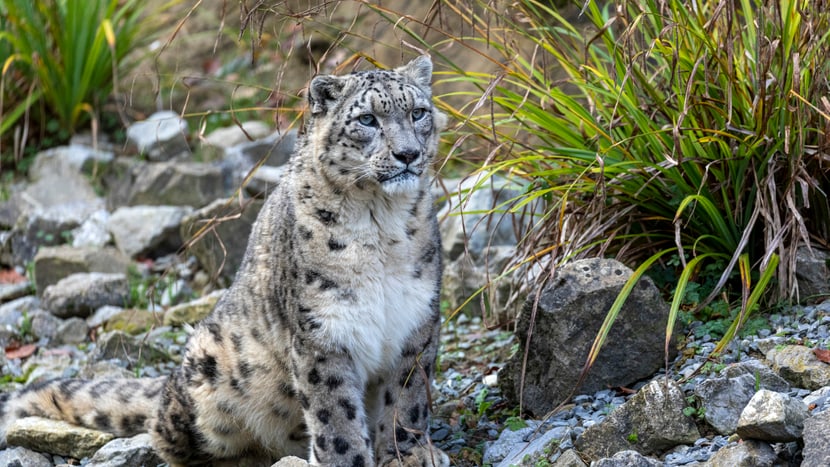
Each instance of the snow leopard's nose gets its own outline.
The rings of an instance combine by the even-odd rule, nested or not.
[[[398,151],[393,151],[393,157],[397,160],[407,165],[418,159],[420,156],[420,151],[416,149],[409,148]]]

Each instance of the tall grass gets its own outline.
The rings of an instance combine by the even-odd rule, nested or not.
[[[413,39],[449,65],[443,81],[466,84],[467,104],[445,108],[464,123],[459,139],[483,141],[492,149],[476,174],[483,178],[506,173],[525,188],[525,201],[544,199],[548,211],[525,236],[517,263],[545,261],[549,271],[570,258],[609,254],[638,267],[632,282],[647,272],[671,279],[673,298],[667,329],[667,345],[682,305],[706,319],[706,305],[716,298],[728,301],[732,324],[718,348],[719,352],[760,303],[811,298],[799,296],[795,278],[796,248],[817,243],[827,246],[830,178],[827,132],[830,128],[830,61],[830,11],[823,0],[662,0],[617,1],[602,5],[589,0],[580,15],[566,14],[545,1],[524,0],[516,5],[486,2],[446,2],[441,5],[465,22],[465,36],[445,31],[444,39],[430,42],[414,28],[406,29]],[[469,45],[462,53],[481,53],[495,71],[475,74],[455,65],[446,45],[464,40]],[[689,303],[688,285],[713,271],[707,296]],[[625,297],[624,292],[609,314],[586,365],[591,365]],[[420,24],[434,37],[435,21]],[[379,13],[393,18],[391,13],[378,7]]]
[[[120,1],[116,0],[0,0],[0,63],[2,67],[2,98],[0,125],[0,141],[8,143],[10,132],[17,127],[18,150],[24,143],[31,123],[34,127],[50,125],[51,131],[68,135],[85,123],[94,119],[117,83],[120,73],[128,63],[126,56],[154,36],[155,32],[152,28],[153,15],[146,15],[144,2],[137,0]],[[0,151],[8,151],[6,147],[0,147]]]

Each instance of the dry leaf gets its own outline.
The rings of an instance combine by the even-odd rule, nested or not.
[[[830,363],[830,350],[824,349],[813,349],[813,351],[818,360],[819,360],[826,363]]]
[[[7,348],[5,352],[7,359],[24,358],[32,355],[36,351],[37,347],[35,344],[27,344],[16,348]]]
[[[26,281],[26,278],[13,269],[4,269],[0,271],[0,284],[14,284]]]

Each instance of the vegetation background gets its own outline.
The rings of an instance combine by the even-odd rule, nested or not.
[[[194,143],[215,128],[258,118],[283,129],[301,124],[304,85],[314,73],[340,73],[373,66],[392,67],[419,53],[431,53],[436,64],[436,103],[452,117],[438,169],[443,175],[469,177],[476,189],[485,189],[493,176],[506,180],[523,195],[493,210],[509,218],[540,202],[514,259],[496,281],[509,279],[527,264],[539,264],[533,284],[546,281],[563,261],[590,256],[614,256],[637,271],[630,284],[643,274],[653,276],[671,302],[666,343],[675,321],[703,320],[704,330],[723,337],[718,352],[740,330],[752,332],[752,312],[795,302],[824,299],[800,295],[794,276],[798,248],[830,248],[830,160],[827,133],[830,128],[830,9],[824,0],[623,0],[562,5],[540,0],[359,1],[173,0],[0,0],[0,88],[0,167],[5,184],[24,172],[36,151],[67,140],[74,132],[91,130],[94,137],[122,138],[124,125],[160,109],[172,109],[192,121]],[[625,296],[624,290],[596,341],[588,364],[595,358]],[[463,209],[465,196],[451,200]]]

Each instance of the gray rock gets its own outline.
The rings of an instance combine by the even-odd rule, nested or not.
[[[272,465],[272,467],[308,467],[311,465],[305,460],[298,457],[292,456],[288,456],[280,459],[279,461]]]
[[[562,453],[556,461],[554,461],[551,467],[587,467],[587,465],[582,459],[577,452],[573,449],[568,449]]]
[[[627,402],[615,410],[600,423],[586,428],[575,444],[580,453],[593,460],[609,457],[620,451],[633,450],[645,455],[658,454],[667,449],[680,444],[693,444],[700,436],[693,420],[683,414],[683,409],[686,405],[685,396],[682,390],[675,381],[658,378],[647,384]]]
[[[803,436],[803,442],[804,442],[802,467],[825,467],[830,465],[830,410],[825,410],[806,419],[804,423]]]
[[[266,198],[279,184],[287,168],[286,166],[275,167],[263,165],[257,168],[250,176],[245,186],[245,190],[248,195],[259,198]]]
[[[608,458],[604,458],[592,463],[592,467],[662,467],[663,463],[655,459],[645,457],[637,451],[629,450],[619,452]]]
[[[234,125],[216,129],[204,137],[203,145],[224,149],[262,139],[268,136],[272,131],[272,125],[259,121],[249,121],[240,123],[242,125]]]
[[[90,456],[113,438],[111,434],[85,428],[65,422],[36,417],[27,417],[13,420],[7,428],[6,437],[9,445],[21,446],[32,450],[72,457],[79,459]]]
[[[110,151],[102,150],[79,144],[71,144],[67,146],[60,146],[48,149],[37,154],[33,163],[29,170],[30,179],[35,180],[53,175],[60,175],[72,172],[94,176],[103,172],[108,165],[114,158],[114,154]]]
[[[30,316],[31,320],[31,334],[37,339],[44,339],[53,340],[58,334],[58,329],[62,324],[62,320],[48,312],[44,311],[37,311]]]
[[[757,359],[750,359],[729,365],[722,371],[723,377],[732,378],[742,375],[750,375],[757,379],[757,383],[760,388],[766,389],[777,392],[788,392],[790,389],[790,384],[773,371],[769,366]]]
[[[723,447],[719,450],[706,462],[703,465],[707,467],[772,467],[777,460],[776,454],[771,446],[765,442],[751,439]]]
[[[525,439],[529,436],[531,436],[538,427],[538,423],[531,423],[529,426],[515,430],[505,428],[496,440],[485,444],[482,457],[482,462],[486,464],[494,464],[499,462],[506,458],[511,451],[518,445],[527,446]]]
[[[61,344],[76,345],[87,341],[89,329],[84,319],[74,317],[65,320],[60,324],[57,330],[57,342]]]
[[[31,296],[26,296],[9,302],[4,304],[0,305],[0,327],[12,326],[17,328],[24,313],[32,313],[40,307],[40,301],[37,297]]]
[[[443,249],[447,258],[453,260],[468,252],[476,261],[487,246],[515,245],[533,221],[533,213],[541,213],[541,203],[531,202],[518,209],[516,213],[508,212],[522,201],[521,195],[525,192],[524,187],[515,182],[494,177],[485,181],[476,189],[477,180],[471,179],[461,182],[456,189],[447,199],[447,205],[438,213],[439,219],[444,219],[441,231]]]
[[[442,302],[446,303],[452,310],[465,305],[462,310],[475,316],[482,316],[490,327],[505,325],[516,320],[522,310],[524,296],[517,292],[525,277],[522,271],[513,272],[502,277],[517,253],[515,247],[502,245],[485,248],[480,261],[474,261],[471,255],[462,255],[447,264],[444,269],[442,287]],[[470,300],[480,289],[488,284],[490,285],[477,296]]]
[[[784,394],[762,389],[754,395],[740,416],[736,432],[743,439],[755,439],[774,442],[787,442],[794,441],[800,438],[803,430],[804,422],[808,415],[807,408],[801,400]]]
[[[0,465],[8,467],[51,467],[54,465],[49,458],[41,454],[19,446],[0,451]]]
[[[541,291],[529,348],[525,347],[535,300],[532,295],[528,298],[517,325],[519,351],[506,364],[499,374],[499,380],[505,395],[515,401],[519,401],[519,389],[521,384],[524,352],[529,353],[524,377],[523,408],[536,415],[543,415],[568,396],[578,379],[591,345],[612,305],[632,271],[619,262],[609,259],[589,259],[576,261],[560,268],[555,278]],[[663,300],[659,291],[650,279],[644,277],[637,284],[626,301],[608,335],[606,343],[579,390],[587,394],[615,386],[629,386],[637,381],[651,376],[664,365],[665,325],[669,307]],[[674,352],[674,345],[669,345],[670,352]],[[632,353],[625,349],[638,349]]]
[[[56,316],[63,318],[76,316],[83,317],[89,316],[94,310],[106,305],[124,305],[129,298],[129,285],[126,275],[122,274],[92,273],[76,273],[45,289],[42,299],[42,306]]]
[[[110,319],[116,316],[122,312],[124,308],[116,306],[108,306],[99,307],[91,316],[86,319],[87,326],[90,328],[96,328],[106,323]]]
[[[42,294],[48,286],[55,284],[62,279],[76,273],[93,272],[126,274],[130,263],[128,258],[112,247],[98,248],[85,247],[81,248],[74,248],[67,245],[55,247],[41,248],[34,260],[35,283],[38,294]]]
[[[135,146],[139,153],[146,155],[149,160],[156,161],[168,160],[188,150],[187,135],[189,130],[187,122],[176,113],[171,111],[161,111],[150,115],[146,120],[134,123],[128,127],[126,133],[129,143]]]
[[[129,257],[144,255],[158,256],[176,251],[183,245],[179,232],[181,220],[192,210],[188,207],[172,206],[134,206],[118,208],[111,216],[107,224],[119,250]]]
[[[725,435],[733,434],[737,427],[738,418],[755,393],[755,377],[745,374],[731,378],[711,378],[700,382],[694,389],[695,394],[699,399],[704,411],[704,420],[719,433]]]
[[[782,348],[772,348],[766,355],[767,359],[771,362],[772,368],[783,378],[796,387],[814,390],[830,385],[830,366],[817,358],[812,349],[799,345],[789,345]]]
[[[830,294],[830,252],[813,247],[810,249],[802,246],[797,249],[796,256],[796,280],[798,288],[798,299],[802,302],[818,296]]]
[[[225,176],[226,189],[234,189],[242,184],[254,168],[262,161],[262,167],[279,167],[284,165],[289,159],[293,153],[296,140],[296,130],[285,132],[276,132],[264,138],[255,141],[243,143],[225,149],[225,156],[220,165]],[[262,194],[255,191],[253,195],[258,196]]]
[[[0,284],[0,303],[3,303],[29,295],[33,289],[31,282],[26,280],[22,282]]]
[[[151,436],[145,433],[129,438],[120,438],[112,440],[97,451],[86,466],[89,467],[123,467],[156,466],[165,463],[154,450],[151,444]]]
[[[222,200],[218,200],[186,217],[181,224],[181,237],[190,244],[189,252],[195,256],[204,270],[214,279],[220,278],[228,282],[233,279],[245,253],[252,226],[265,201],[249,198],[242,207],[236,202],[232,203]]]
[[[168,359],[169,355],[162,349],[156,347],[153,342],[146,341],[142,335],[134,336],[128,334],[121,331],[114,331],[100,335],[97,342],[97,346],[93,354],[94,359],[101,360],[118,359],[130,363],[142,362],[144,364]]]
[[[513,446],[505,458],[499,463],[497,467],[508,467],[512,465],[534,465],[539,461],[547,458],[549,452],[554,451],[562,438],[570,436],[570,431],[568,427],[555,427],[545,432],[532,437],[530,442],[523,442]]]
[[[100,248],[111,242],[111,236],[107,228],[107,222],[110,216],[108,211],[101,209],[93,213],[77,228],[71,231],[72,242],[72,246],[76,248],[85,247]]]
[[[53,176],[42,179],[30,186],[23,195],[29,203],[25,203],[7,241],[9,251],[8,255],[13,265],[23,265],[32,260],[40,247],[62,244],[69,240],[72,231],[84,222],[90,215],[104,206],[103,200],[95,195],[87,181],[78,175],[69,173],[62,177]],[[55,191],[57,186],[68,191],[51,199],[47,196]],[[29,191],[44,190],[36,195]]]
[[[226,289],[221,289],[212,292],[209,294],[189,302],[172,307],[166,311],[163,320],[164,326],[173,326],[185,324],[194,324],[207,316],[224,293]]]
[[[131,206],[151,205],[156,206],[187,206],[199,208],[227,194],[224,188],[222,174],[220,168],[207,164],[195,162],[174,162],[170,161],[140,165],[133,172],[133,180],[125,204]]]

